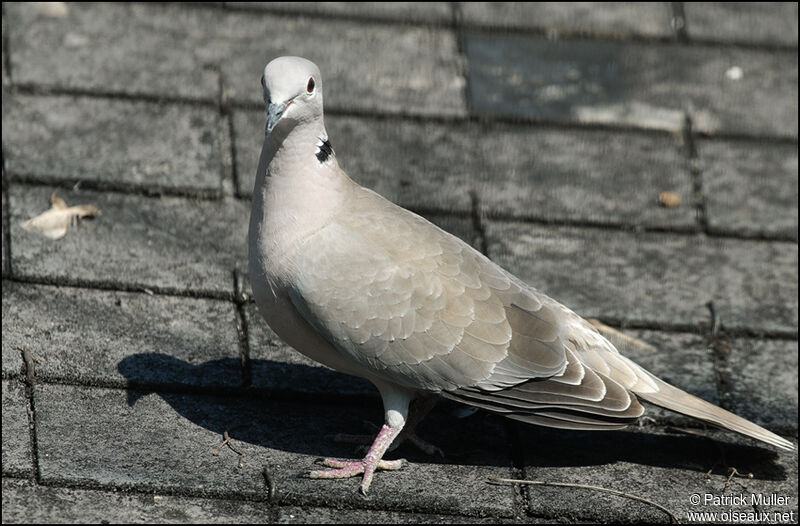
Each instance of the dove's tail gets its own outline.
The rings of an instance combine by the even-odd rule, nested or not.
[[[795,446],[789,441],[747,420],[677,388],[661,380],[640,368],[657,387],[658,391],[634,392],[639,397],[649,402],[660,406],[716,425],[756,439],[786,450],[794,450]]]

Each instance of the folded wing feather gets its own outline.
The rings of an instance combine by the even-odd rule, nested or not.
[[[338,351],[390,380],[412,388],[441,392],[466,402],[486,406],[510,415],[540,413],[542,418],[559,424],[571,421],[587,426],[596,416],[598,425],[607,426],[611,418],[626,422],[642,413],[641,407],[627,390],[641,380],[627,362],[614,359],[615,349],[599,336],[588,342],[581,331],[572,331],[570,323],[584,329],[582,318],[513,277],[459,239],[449,235],[423,219],[392,204],[367,190],[357,193],[345,214],[318,232],[297,254],[298,281],[291,293],[292,301],[315,328],[325,335]]]
[[[444,396],[533,424],[572,429],[619,429],[644,414],[637,397],[791,450],[793,444],[760,427],[663,382],[623,356],[596,328],[567,308],[509,274],[467,244],[416,215],[389,202],[369,190],[358,189],[347,211],[318,232],[296,253],[297,281],[289,294],[298,310],[339,352],[390,381],[408,387],[440,393]]]

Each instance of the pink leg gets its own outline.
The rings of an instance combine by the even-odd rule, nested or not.
[[[327,470],[313,471],[309,474],[311,478],[346,478],[356,476],[363,473],[363,478],[360,488],[361,494],[366,495],[372,480],[374,472],[378,469],[385,470],[399,470],[404,464],[406,460],[383,461],[382,457],[402,429],[402,426],[394,427],[384,424],[364,459],[360,461],[341,461],[333,459],[324,459],[322,464],[335,469]]]
[[[434,396],[421,396],[416,399],[409,413],[408,419],[402,429],[387,451],[393,451],[407,440],[418,449],[429,455],[438,455],[444,458],[444,453],[441,448],[429,443],[417,435],[415,431],[416,426],[420,423],[435,405],[439,397]],[[361,435],[340,433],[333,436],[335,442],[344,443],[359,444],[363,447],[356,449],[366,453],[368,446],[372,445],[374,433],[378,431],[378,426],[367,421],[362,422],[373,433],[369,435]]]

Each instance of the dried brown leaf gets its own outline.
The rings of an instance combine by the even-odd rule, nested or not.
[[[670,191],[664,191],[659,194],[659,201],[664,207],[669,208],[679,207],[682,201],[680,195],[674,192]]]
[[[39,215],[21,223],[21,227],[26,230],[39,233],[51,239],[59,239],[65,236],[69,226],[75,224],[78,219],[85,217],[92,217],[100,214],[100,210],[92,205],[81,205],[69,207],[63,199],[57,196],[54,192],[51,196],[51,208]]]

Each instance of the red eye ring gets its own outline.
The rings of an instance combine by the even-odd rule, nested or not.
[[[314,77],[310,77],[307,86],[307,91],[309,94],[312,93],[315,87],[315,82],[313,78]]]

